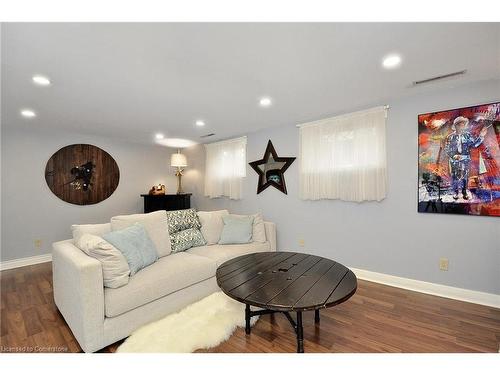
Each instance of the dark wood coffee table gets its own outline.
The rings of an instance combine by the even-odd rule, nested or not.
[[[224,293],[230,297],[245,304],[246,333],[250,335],[250,318],[254,316],[279,312],[283,313],[287,318],[296,332],[297,340],[297,352],[304,352],[303,337],[302,311],[315,310],[315,322],[319,323],[319,310],[339,304],[347,300],[355,293],[357,286],[357,279],[353,272],[341,264],[325,258],[308,254],[289,252],[264,252],[245,255],[229,260],[218,267],[216,274],[217,283]],[[290,315],[291,311],[296,311],[296,322]],[[264,309],[252,311],[249,306],[255,306]]]

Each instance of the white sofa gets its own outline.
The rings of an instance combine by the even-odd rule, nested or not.
[[[247,253],[269,251],[276,251],[276,227],[274,223],[264,222],[267,242],[255,242],[239,245],[215,245],[195,247],[185,251],[162,257],[158,261],[131,277],[128,284],[116,289],[104,288],[101,264],[98,260],[88,256],[74,245],[72,239],[54,243],[52,254],[54,301],[83,350],[87,352],[93,352],[128,336],[135,330],[145,324],[159,319],[219,290],[215,276],[217,267],[227,260]],[[106,231],[111,231],[111,225]]]

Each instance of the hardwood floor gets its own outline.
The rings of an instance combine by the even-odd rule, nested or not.
[[[500,340],[500,310],[482,306],[423,294],[359,280],[357,293],[348,301],[331,309],[321,310],[321,323],[314,324],[314,312],[304,313],[305,352],[498,352]],[[0,352],[80,352],[80,348],[53,301],[51,263],[37,265],[0,272],[1,295],[0,328]],[[295,336],[286,318],[280,314],[262,316],[252,330],[251,335],[245,335],[244,329],[238,329],[229,340],[214,348],[209,352],[296,352]],[[114,352],[120,343],[116,343],[102,350],[102,352]]]

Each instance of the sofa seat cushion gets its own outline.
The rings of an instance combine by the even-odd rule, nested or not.
[[[114,317],[121,314],[170,294],[210,278],[214,276],[217,268],[215,261],[207,257],[203,257],[183,252],[182,252],[163,257],[153,264],[141,270],[129,279],[129,283],[122,287],[115,289],[105,288],[104,292],[105,306],[105,315],[108,317]]]
[[[196,247],[187,250],[187,253],[209,258],[215,261],[218,267],[219,266],[226,261],[233,258],[250,253],[271,251],[269,242],[253,242],[245,244],[211,245]]]

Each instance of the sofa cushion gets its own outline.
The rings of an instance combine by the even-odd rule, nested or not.
[[[200,230],[195,228],[188,228],[190,229],[183,230],[170,235],[171,240],[172,252],[174,253],[186,250],[195,246],[202,246],[207,244]]]
[[[89,234],[97,236],[101,236],[112,231],[110,223],[105,223],[103,224],[92,224],[72,225],[71,228],[73,239],[77,242],[78,238],[84,234]]]
[[[154,263],[158,258],[157,251],[145,228],[142,224],[137,223],[122,230],[113,231],[107,234],[103,235],[103,238],[119,250],[124,256],[130,268],[130,277],[142,269]]]
[[[158,299],[182,289],[208,279],[214,276],[216,271],[216,263],[211,259],[184,252],[180,252],[161,258],[153,264],[145,268],[130,278],[128,284],[118,289],[104,288],[105,308],[105,315],[108,317],[114,317]]]
[[[254,216],[242,216],[236,217],[233,215],[224,215],[223,218],[224,226],[220,237],[219,244],[244,244],[252,242],[252,231]]]
[[[136,214],[115,216],[111,218],[111,227],[113,231],[124,229],[136,223],[143,224],[155,246],[159,257],[162,257],[170,254],[171,248],[170,238],[168,232],[167,214],[165,210],[157,211],[146,214]]]
[[[200,229],[201,224],[195,210],[191,208],[191,209],[168,211],[166,212],[168,220],[168,230],[170,235],[180,231],[192,228]]]
[[[74,245],[77,247],[89,256],[96,259],[101,262],[103,283],[106,288],[118,288],[128,283],[128,278],[130,271],[127,261],[121,252],[115,247],[101,237],[86,233],[79,236]]]
[[[231,214],[231,216],[236,217],[246,217],[250,216],[254,218],[253,222],[252,235],[252,241],[262,242],[266,242],[266,238],[264,221],[262,215],[263,214],[258,213],[257,214],[251,215],[243,215]]]
[[[197,214],[201,224],[201,231],[204,238],[208,245],[215,244],[219,242],[221,233],[224,225],[222,218],[222,216],[230,214],[227,210],[220,210],[218,211],[198,211]]]
[[[270,251],[270,246],[269,242],[254,242],[246,244],[222,245],[211,245],[196,247],[194,247],[186,251],[187,253],[205,257],[212,259],[216,262],[218,266],[230,259],[243,255],[256,252],[261,252]]]
[[[79,236],[75,239],[75,246],[76,246],[89,256],[99,260],[102,266],[103,280],[104,286],[110,288],[117,288],[127,284],[129,279],[130,270],[127,261],[122,253],[112,245],[101,237],[87,233]]]

